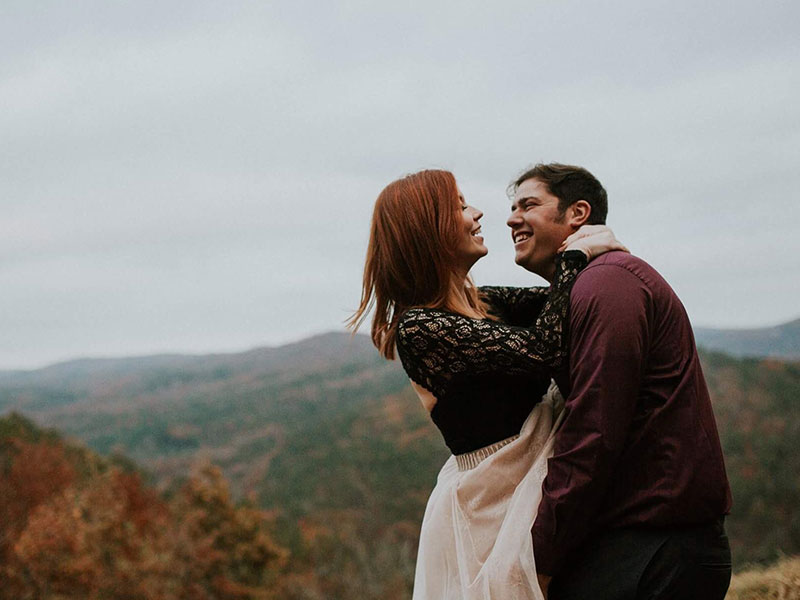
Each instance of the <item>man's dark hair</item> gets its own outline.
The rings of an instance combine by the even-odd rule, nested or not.
[[[584,200],[590,204],[591,211],[587,224],[605,224],[608,210],[607,194],[601,183],[587,170],[578,166],[555,163],[544,164],[540,163],[524,172],[509,186],[508,193],[511,198],[519,186],[528,179],[536,179],[544,183],[550,193],[559,199],[559,211],[562,216],[569,206],[579,200]]]

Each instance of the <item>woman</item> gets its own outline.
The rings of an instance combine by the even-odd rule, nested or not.
[[[571,284],[590,256],[612,249],[624,249],[606,227],[594,228],[571,236],[557,262],[556,276],[551,289],[475,288],[468,274],[474,263],[488,252],[480,233],[481,211],[466,205],[451,172],[428,170],[411,175],[387,185],[376,201],[365,268],[361,302],[349,325],[356,330],[373,307],[372,340],[385,358],[394,359],[395,347],[414,388],[453,453],[442,469],[427,506],[421,532],[414,591],[415,600],[470,599],[542,599],[536,579],[530,531],[537,508],[554,430],[557,426],[560,396],[550,385],[550,372],[564,362],[567,346],[565,329]],[[497,319],[502,317],[530,327],[508,326]]]

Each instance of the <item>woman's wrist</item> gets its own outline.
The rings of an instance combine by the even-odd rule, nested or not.
[[[561,280],[565,273],[572,271],[580,271],[587,265],[590,259],[585,251],[581,249],[569,249],[563,251],[556,256],[556,266],[555,281]]]
[[[559,254],[560,257],[565,260],[583,260],[587,262],[591,259],[591,254],[588,249],[582,248],[569,248],[569,247]]]

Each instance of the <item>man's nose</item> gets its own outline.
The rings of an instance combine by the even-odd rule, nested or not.
[[[514,228],[514,227],[519,225],[522,221],[521,216],[518,211],[514,210],[509,216],[506,223],[510,228]]]

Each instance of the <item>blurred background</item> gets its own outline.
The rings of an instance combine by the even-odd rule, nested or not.
[[[800,237],[795,233],[800,185],[800,5],[786,1],[633,2],[528,1],[392,3],[370,2],[27,2],[5,0],[0,8],[0,395],[0,523],[0,555],[8,598],[110,598],[121,585],[137,598],[408,598],[421,511],[446,452],[396,365],[381,362],[366,339],[343,334],[343,322],[357,305],[372,203],[387,182],[422,168],[452,169],[468,202],[484,210],[483,231],[491,253],[473,269],[478,284],[543,285],[515,265],[508,227],[507,184],[531,163],[557,161],[584,165],[604,183],[610,198],[609,223],[626,246],[658,268],[681,296],[696,330],[726,452],[737,507],[729,522],[738,572],[766,565],[772,582],[795,594],[799,569],[790,557],[800,552],[800,464],[790,441],[799,434],[800,352]]]

